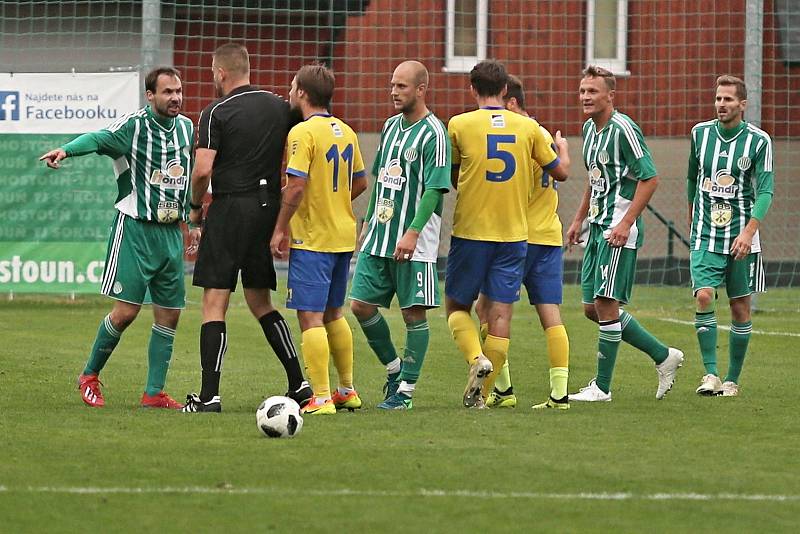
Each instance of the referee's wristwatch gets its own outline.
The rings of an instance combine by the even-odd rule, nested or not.
[[[190,201],[189,200],[188,204],[191,210],[201,210],[203,206],[201,202],[201,204],[195,204]]]

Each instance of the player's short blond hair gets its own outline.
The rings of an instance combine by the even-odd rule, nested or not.
[[[214,59],[216,66],[224,69],[234,75],[245,76],[249,74],[250,68],[249,55],[247,49],[242,45],[235,43],[227,43],[217,48],[214,53]]]
[[[597,77],[603,79],[609,91],[615,90],[616,82],[616,78],[612,72],[602,67],[595,65],[589,65],[582,71],[583,77]]]
[[[734,86],[736,97],[740,100],[747,100],[747,90],[745,82],[740,78],[730,75],[722,75],[717,78],[715,88],[719,88],[721,86]]]

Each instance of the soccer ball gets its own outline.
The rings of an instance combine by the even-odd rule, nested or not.
[[[273,396],[264,400],[257,409],[256,416],[257,427],[261,433],[268,437],[277,438],[289,438],[293,437],[300,432],[303,426],[303,419],[300,414],[300,406],[293,399],[283,396]]]

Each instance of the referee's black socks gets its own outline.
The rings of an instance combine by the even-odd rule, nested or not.
[[[286,321],[276,309],[271,312],[266,314],[258,319],[267,340],[282,364],[285,370],[290,390],[295,390],[299,388],[304,379],[301,369],[298,356],[292,338],[290,329]]]
[[[200,336],[200,345],[202,376],[202,386],[200,397],[203,402],[208,402],[215,396],[219,395],[219,388],[220,376],[227,345],[226,323],[222,321],[213,321],[202,324]]]

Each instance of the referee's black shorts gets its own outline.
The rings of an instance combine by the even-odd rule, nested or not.
[[[261,207],[257,194],[250,195],[215,195],[207,213],[207,218],[204,226],[194,270],[193,285],[197,287],[235,290],[240,270],[243,287],[257,289],[276,289],[276,275],[269,247],[269,243],[276,223],[280,202],[276,199],[265,207]]]

